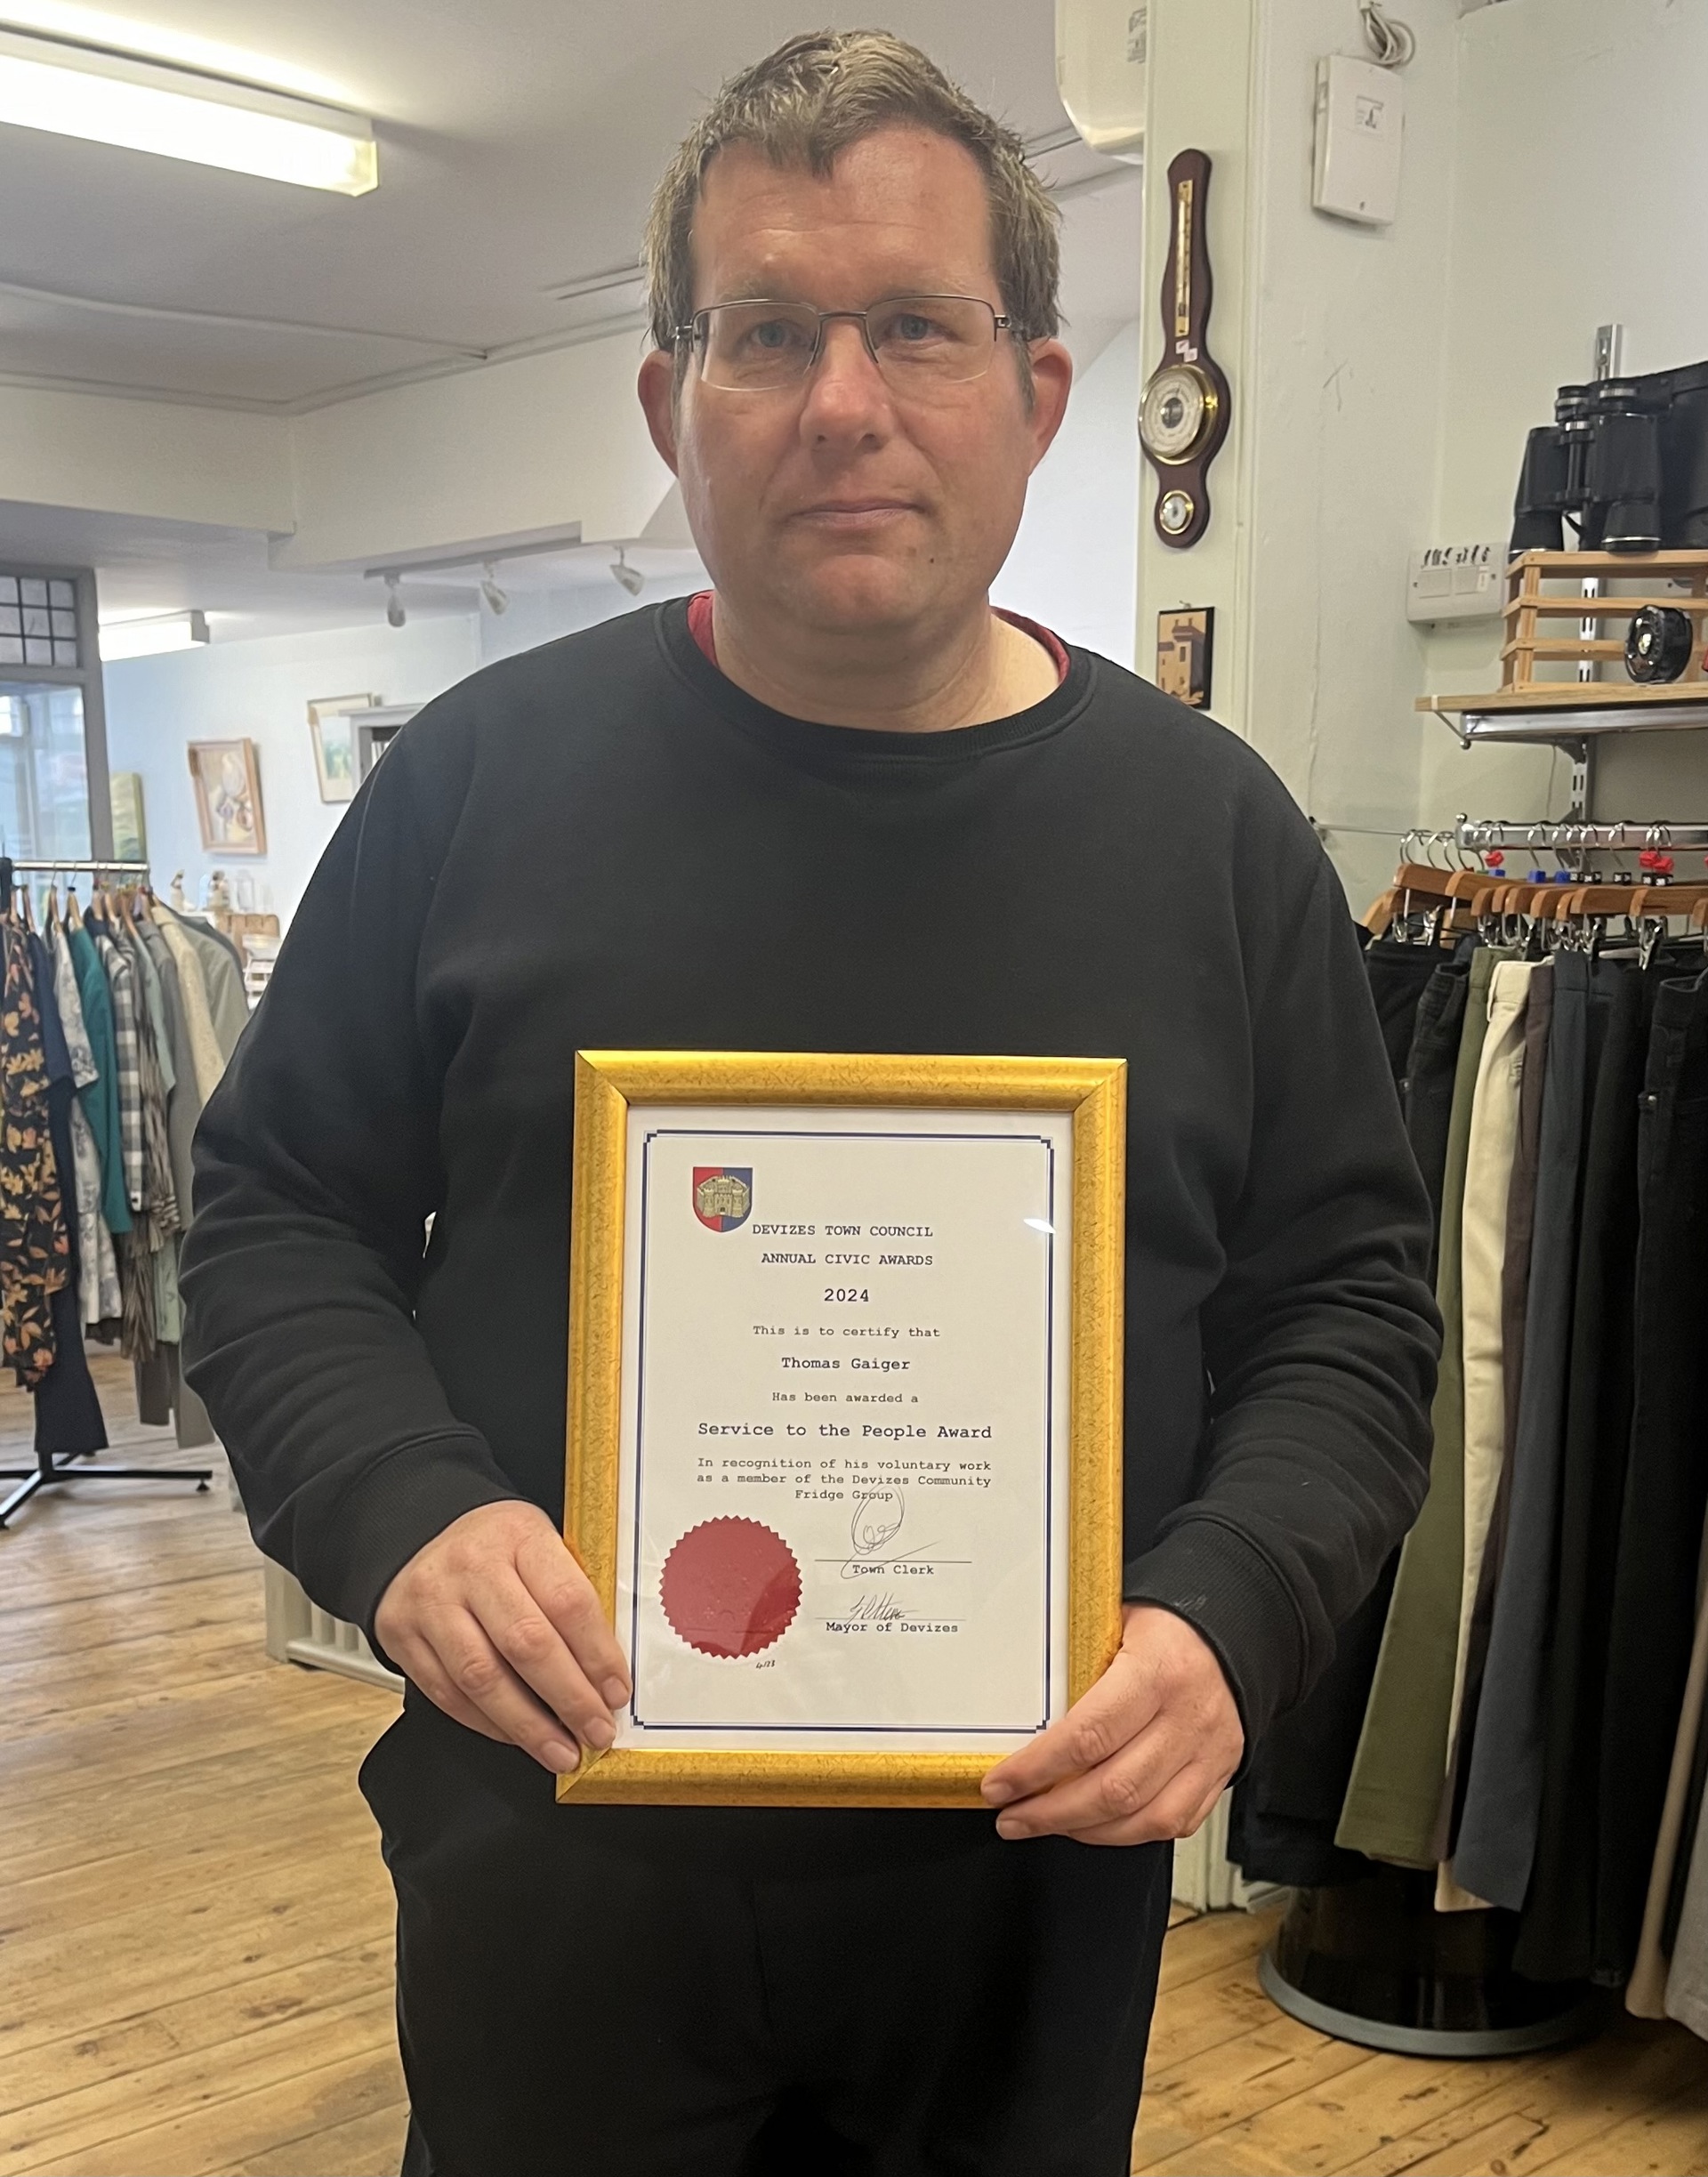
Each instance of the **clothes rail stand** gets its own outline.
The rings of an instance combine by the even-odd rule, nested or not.
[[[90,1465],[75,1457],[61,1457],[37,1447],[33,1467],[0,1469],[0,1482],[12,1481],[19,1484],[0,1503],[0,1529],[4,1529],[13,1514],[42,1488],[71,1483],[116,1481],[196,1482],[197,1493],[207,1493],[212,1479],[211,1469],[134,1468]],[[149,867],[146,862],[104,859],[38,860],[0,858],[0,911],[10,915],[17,872],[55,875],[89,875],[96,877],[147,879]]]

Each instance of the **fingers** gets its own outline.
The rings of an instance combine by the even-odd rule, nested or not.
[[[611,1711],[629,1699],[630,1683],[621,1650],[604,1619],[595,1590],[539,1508],[507,1501],[465,1513],[409,1560],[387,1588],[375,1615],[375,1629],[388,1655],[429,1697],[467,1727],[520,1746],[545,1766],[560,1773],[576,1768],[583,1746],[603,1752],[615,1739]]]
[[[471,1610],[445,1611],[434,1625],[431,1639],[414,1635],[394,1657],[419,1689],[455,1720],[488,1737],[518,1746],[553,1773],[567,1773],[579,1765],[580,1753],[558,1717],[534,1695]],[[594,1697],[591,1705],[602,1721],[603,1746],[610,1743],[612,1726]],[[582,1734],[589,1744],[601,1745],[599,1730],[589,1726]]]
[[[1050,1833],[1077,1833],[1113,1823],[1127,1823],[1143,1815],[1162,1794],[1170,1794],[1171,1808],[1183,1821],[1195,1810],[1205,1786],[1200,1781],[1195,1790],[1180,1781],[1205,1758],[1206,1750],[1178,1718],[1164,1715],[1095,1765],[1003,1810],[997,1828],[1005,1837]],[[1177,1787],[1184,1803],[1173,1805]]]
[[[1121,1845],[1184,1837],[1197,1828],[1213,1809],[1232,1771],[1175,1742],[1172,1746],[1130,1748],[1098,1770],[1003,1811],[997,1823],[999,1834],[1009,1839],[1061,1834],[1082,1842]]]
[[[1180,1792],[1167,1788],[1141,1815],[1126,1821],[1110,1823],[1071,1833],[1071,1842],[1089,1845],[1123,1847],[1154,1842],[1177,1841],[1192,1835],[1216,1805],[1225,1786],[1216,1786],[1183,1817],[1178,1810],[1191,1802],[1192,1789],[1183,1778]]]
[[[1036,1794],[1104,1763],[1153,1721],[1160,1706],[1156,1682],[1125,1649],[1119,1650],[1104,1673],[1070,1709],[1029,1744],[992,1769],[980,1789],[987,1804],[998,1806]]]
[[[572,1655],[584,1680],[595,1687],[608,1709],[621,1708],[630,1698],[631,1682],[623,1652],[612,1629],[607,1625],[596,1592],[573,1555],[552,1531],[528,1536],[516,1552],[516,1571],[536,1606]],[[550,1699],[548,1689],[529,1679]]]

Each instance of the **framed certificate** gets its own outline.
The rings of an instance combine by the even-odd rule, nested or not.
[[[634,1689],[612,1747],[558,1782],[560,1800],[936,1807],[975,1804],[987,1770],[1063,1713],[1105,1669],[1119,1641],[1125,1067],[1120,1060],[594,1052],[577,1054],[565,1537],[594,1584],[625,1653]]]

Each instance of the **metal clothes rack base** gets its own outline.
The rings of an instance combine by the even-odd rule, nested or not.
[[[1494,1908],[1441,1914],[1435,1909],[1436,1874],[1372,1863],[1368,1874],[1343,1884],[1298,1891],[1259,1969],[1260,1985],[1279,2009],[1321,2034],[1387,2052],[1447,2059],[1500,2057],[1527,2053],[1585,2037],[1604,2023],[1611,2003],[1608,1992],[1581,1981],[1546,1983],[1528,1979],[1512,1967],[1519,1915]]]
[[[214,1474],[211,1469],[99,1467],[81,1463],[87,1455],[60,1455],[38,1450],[32,1468],[0,1469],[0,1480],[20,1483],[0,1504],[0,1529],[4,1529],[13,1514],[43,1488],[85,1481],[195,1481],[197,1493],[207,1493]],[[53,875],[149,876],[149,862],[112,859],[43,860],[0,856],[0,911],[10,915],[15,875],[19,871]]]
[[[4,1529],[13,1514],[43,1488],[83,1481],[195,1481],[197,1493],[207,1493],[214,1470],[203,1469],[102,1467],[81,1463],[83,1454],[67,1457],[38,1450],[35,1467],[0,1470],[0,1481],[17,1481],[20,1484],[0,1504],[0,1529]]]

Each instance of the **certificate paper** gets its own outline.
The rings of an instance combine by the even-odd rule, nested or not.
[[[601,1051],[576,1054],[565,1530],[629,1665],[633,1689],[612,1746],[558,1779],[558,1798],[583,1802],[918,1807],[976,1805],[988,1769],[1067,1711],[1106,1670],[1120,1634],[1125,1064],[1108,1059]]]
[[[1068,1384],[1072,1121],[1068,1113],[635,1105],[627,1113],[624,1321],[616,1620],[632,1664],[633,1703],[619,1721],[617,1746],[1006,1753],[1068,1705]]]

